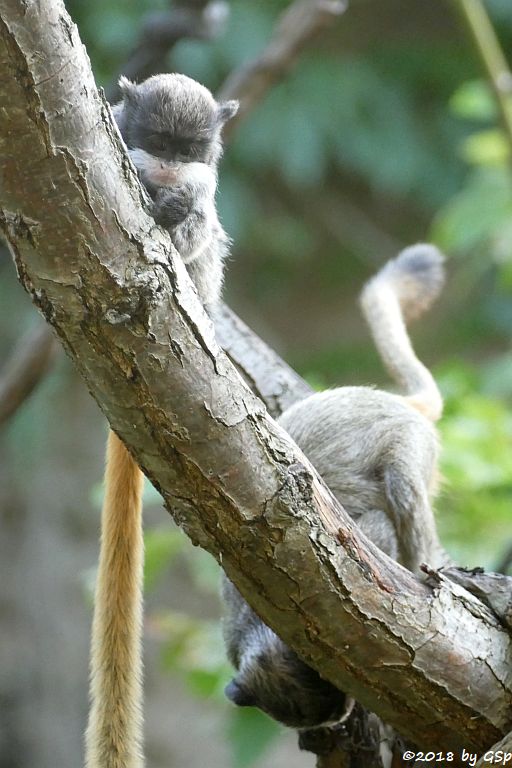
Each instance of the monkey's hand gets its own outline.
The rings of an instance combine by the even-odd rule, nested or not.
[[[157,222],[169,229],[174,245],[187,265],[197,259],[211,247],[216,239],[216,233],[222,232],[217,216],[214,199],[216,184],[216,177],[214,171],[204,163],[186,163],[179,168],[176,185],[158,190],[155,201],[153,214]]]
[[[187,230],[191,230],[194,225],[194,218],[204,219],[209,217],[212,207],[214,210],[214,199],[216,184],[216,176],[210,167],[202,163],[184,163],[178,168],[174,167],[175,183],[163,186],[156,190],[152,214],[158,224],[172,231],[184,223],[188,223]],[[196,227],[199,221],[195,220]]]
[[[194,208],[195,197],[193,188],[189,184],[168,188],[170,187],[161,188],[157,191],[152,211],[152,215],[158,224],[167,229],[172,230],[184,221],[192,212]]]

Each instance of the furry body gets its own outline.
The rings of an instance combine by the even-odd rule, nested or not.
[[[392,376],[404,391],[404,396],[366,387],[344,387],[315,394],[292,406],[278,420],[306,455],[346,510],[367,536],[385,552],[415,573],[423,561],[439,567],[446,559],[439,544],[430,500],[436,489],[438,445],[433,422],[441,416],[442,398],[430,373],[415,356],[403,321],[426,310],[437,296],[443,282],[442,257],[434,247],[419,244],[405,250],[394,260],[387,263],[365,287],[361,299],[363,310],[380,354]],[[348,710],[348,702],[343,694],[317,675],[263,623],[242,598],[233,585],[226,580],[224,587],[226,614],[224,631],[228,655],[238,674],[225,690],[227,695],[235,704],[258,706],[280,722],[295,728],[319,727],[336,719],[336,714]]]
[[[121,78],[124,101],[114,107],[114,115],[141,179],[153,200],[152,212],[157,222],[167,228],[194,281],[200,298],[207,309],[212,310],[220,297],[224,259],[227,253],[228,240],[218,220],[214,200],[217,181],[217,164],[221,154],[220,130],[225,121],[236,112],[237,102],[218,104],[206,88],[182,75],[157,75],[137,86]],[[144,762],[142,754],[142,589],[143,567],[142,504],[143,475],[122,442],[110,431],[107,447],[107,468],[105,478],[105,499],[102,514],[102,532],[91,645],[91,707],[86,737],[86,768],[142,768]]]

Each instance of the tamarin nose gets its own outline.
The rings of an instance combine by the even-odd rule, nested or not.
[[[256,701],[254,696],[240,685],[234,678],[225,688],[224,692],[227,698],[235,704],[242,707],[247,706],[256,706]]]

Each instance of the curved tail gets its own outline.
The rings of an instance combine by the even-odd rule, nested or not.
[[[442,413],[443,404],[441,394],[430,372],[417,358],[411,344],[405,323],[424,313],[439,295],[444,283],[444,258],[436,247],[426,244],[417,244],[403,250],[396,258],[388,262],[365,286],[361,295],[361,305],[379,353],[390,375],[403,390],[405,399],[431,421],[437,421]]]
[[[90,698],[91,706],[86,737],[86,768],[142,768],[142,657],[141,653],[143,554],[142,515],[143,474],[119,438],[110,430],[107,446],[107,462],[105,478],[105,498],[102,513],[102,533],[92,633]]]

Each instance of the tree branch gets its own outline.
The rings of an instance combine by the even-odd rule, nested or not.
[[[159,72],[164,68],[165,58],[176,43],[185,38],[207,40],[214,39],[222,33],[229,15],[229,4],[224,0],[198,0],[194,2],[186,1],[174,2],[170,10],[150,13],[145,16],[142,22],[137,44],[107,90],[107,98],[111,104],[120,98],[118,83],[119,75],[123,74],[131,79],[139,81]]]
[[[239,123],[262,101],[268,90],[283,79],[294,65],[305,48],[318,34],[333,23],[345,10],[347,6],[346,0],[295,0],[284,12],[274,30],[271,38],[262,54],[254,61],[234,71],[226,80],[218,95],[218,99],[239,99],[240,107],[236,116],[227,123],[224,129],[224,136],[228,139],[236,129]]]
[[[486,751],[482,757],[477,763],[475,768],[486,768],[489,766],[505,766],[510,764],[512,753],[512,730],[499,742]]]
[[[457,9],[483,69],[486,75],[491,89],[494,95],[503,131],[509,150],[509,164],[512,164],[512,76],[489,16],[481,0],[454,0]]]
[[[264,620],[313,667],[416,743],[455,749],[482,749],[498,740],[512,724],[511,637],[487,609],[460,587],[443,584],[434,592],[384,555],[362,536],[299,450],[274,423],[220,350],[181,261],[175,256],[168,237],[143,210],[145,199],[135,174],[124,153],[106,104],[99,97],[77,31],[59,0],[20,4],[17,0],[0,0],[0,76],[3,86],[3,108],[0,114],[1,157],[5,158],[0,196],[0,224],[13,252],[21,282],[56,331],[108,419],[163,496],[169,510],[194,542],[211,551]]]
[[[222,305],[215,317],[215,326],[217,338],[228,357],[243,377],[250,388],[264,403],[272,416],[277,417],[292,404],[310,395],[313,391],[309,385],[236,315],[226,305]]]
[[[0,373],[0,425],[10,417],[30,395],[48,369],[58,348],[58,344],[47,325],[39,324],[35,328],[26,333],[19,342]]]
[[[232,73],[223,89],[226,98],[243,98],[241,110],[245,119],[258,104],[269,89],[284,77],[310,42],[342,13],[346,6],[345,0],[298,0],[283,15],[266,50],[255,62]],[[183,0],[168,11],[150,14],[143,21],[137,45],[107,90],[108,101],[113,104],[119,97],[118,78],[121,73],[135,80],[143,79],[160,70],[163,60],[171,48],[182,38],[212,39],[221,33],[229,12],[229,7],[225,0]],[[220,315],[218,332],[231,360],[241,369],[246,366],[245,379],[265,402],[271,413],[277,415],[294,401],[310,394],[311,390],[300,378],[247,328],[234,314],[227,310]],[[16,382],[12,380],[14,389],[19,395],[5,413],[4,420],[8,419],[22,404],[48,370],[41,363],[38,368],[33,367],[30,391],[24,389],[21,377],[19,390]],[[53,338],[51,331],[40,328],[41,348],[49,349]],[[248,349],[251,344],[256,344],[260,358]],[[297,393],[293,394],[292,378],[297,386]],[[229,132],[229,139],[232,135],[232,126],[224,130]],[[274,371],[272,366],[276,362],[280,370]],[[259,380],[256,389],[254,375]]]
[[[470,592],[491,609],[506,627],[512,630],[512,576],[508,576],[497,573],[485,573],[481,568],[472,569],[449,567],[433,573],[432,578],[438,583],[445,576],[455,583],[461,586]]]

